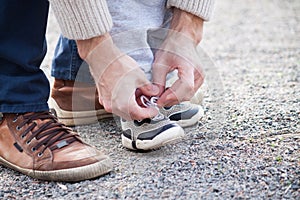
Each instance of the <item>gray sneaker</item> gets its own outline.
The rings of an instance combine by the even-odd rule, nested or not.
[[[122,136],[122,142],[123,146],[129,149],[134,150],[150,150],[159,148],[168,144],[174,143],[180,140],[184,137],[184,130],[176,123],[171,121],[166,117],[160,113],[152,119],[145,119],[141,121],[134,120],[132,121],[126,121],[121,118],[121,126],[123,131]],[[147,101],[145,102],[142,98],[142,102],[147,106],[155,106],[155,99],[148,100],[147,98],[143,97]]]
[[[190,103],[191,102],[185,102],[169,107],[165,107],[160,109],[160,113],[171,120],[171,121],[175,122],[184,128],[187,127],[197,124],[200,119],[204,116],[204,111],[202,107],[202,106]]]

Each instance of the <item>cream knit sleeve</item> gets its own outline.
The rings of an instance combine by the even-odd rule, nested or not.
[[[49,0],[52,9],[57,19],[59,25],[64,36],[70,39],[87,39],[104,34],[110,30],[112,26],[112,19],[107,6],[106,0]]]
[[[209,20],[211,16],[213,8],[214,0],[168,0],[167,5],[168,8],[173,7],[175,7],[193,14],[200,17],[205,20]]]

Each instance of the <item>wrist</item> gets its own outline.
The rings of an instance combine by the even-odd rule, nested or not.
[[[83,40],[76,40],[78,51],[80,57],[85,60],[91,51],[93,50],[100,44],[104,41],[107,40],[111,40],[111,37],[109,33],[106,33],[106,34],[94,37],[89,39]]]
[[[191,39],[197,44],[201,41],[203,33],[203,24],[204,20],[201,18],[197,16],[177,8],[174,8],[173,17],[171,22],[170,29],[183,34],[187,37]]]

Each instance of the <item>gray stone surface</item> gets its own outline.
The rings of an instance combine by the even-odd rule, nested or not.
[[[300,25],[300,0],[270,0],[254,1],[223,0],[217,2],[213,20],[205,25],[205,35],[201,46],[216,64],[204,66],[207,78],[204,104],[206,115],[198,126],[187,129],[184,141],[149,153],[139,153],[128,151],[121,146],[120,130],[114,120],[101,121],[95,125],[75,127],[86,141],[107,152],[114,161],[114,171],[107,175],[96,179],[77,183],[62,183],[38,181],[25,176],[4,167],[0,167],[0,199],[300,199],[300,193]],[[52,54],[59,31],[52,14],[47,34],[49,45],[49,52],[42,66],[48,74]]]

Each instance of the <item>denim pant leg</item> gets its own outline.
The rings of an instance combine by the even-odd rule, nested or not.
[[[74,40],[70,40],[60,35],[57,45],[55,49],[54,56],[52,62],[52,64],[51,75],[57,79],[70,80],[74,80],[81,82],[93,83],[93,80],[91,74],[90,75],[88,64],[80,58],[79,54],[78,54],[76,42]]]
[[[35,112],[48,110],[47,102],[49,95],[49,83],[47,78],[40,68],[40,65],[46,53],[46,44],[45,35],[49,4],[47,0],[33,0],[29,1],[15,0],[0,0],[0,74],[0,112],[7,113],[12,113]]]

